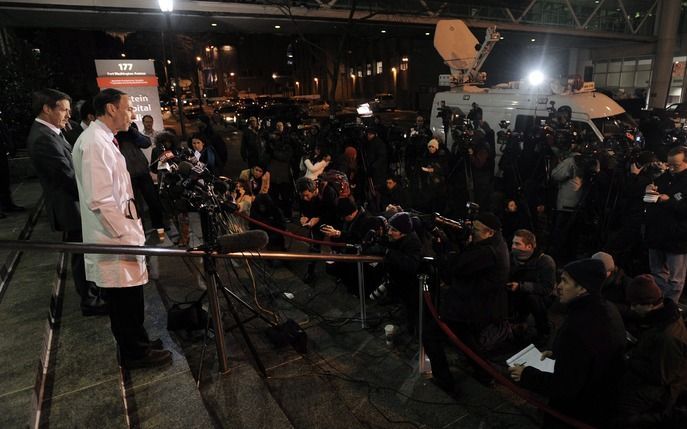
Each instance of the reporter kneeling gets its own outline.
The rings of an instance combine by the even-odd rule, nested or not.
[[[623,354],[625,343],[625,329],[622,319],[615,306],[602,299],[599,293],[600,287],[605,278],[605,268],[600,260],[584,259],[569,263],[564,267],[562,277],[556,288],[561,303],[567,306],[568,314],[555,336],[552,352],[542,353],[556,360],[554,373],[547,373],[526,365],[510,368],[511,377],[524,387],[548,397],[550,406],[561,413],[596,427],[603,427],[612,413],[611,404],[616,395],[623,366]],[[558,422],[552,417],[548,417],[544,427],[558,427]]]

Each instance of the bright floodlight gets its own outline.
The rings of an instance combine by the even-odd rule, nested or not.
[[[539,85],[543,82],[545,78],[542,72],[538,70],[536,70],[531,72],[528,76],[528,81],[530,85],[535,86]]]
[[[159,6],[161,11],[164,12],[172,12],[173,10],[173,0],[158,0]]]

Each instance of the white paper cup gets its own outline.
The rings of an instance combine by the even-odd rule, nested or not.
[[[394,337],[396,333],[397,329],[395,325],[389,324],[385,326],[384,331],[385,329],[385,334],[386,344],[388,345],[392,345],[394,341]]]

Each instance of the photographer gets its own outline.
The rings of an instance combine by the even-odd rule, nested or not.
[[[449,286],[441,301],[440,315],[442,319],[463,342],[468,347],[479,355],[483,355],[484,349],[479,339],[487,326],[500,324],[508,317],[507,296],[504,286],[508,280],[509,270],[509,259],[508,248],[501,235],[501,223],[493,213],[483,212],[478,215],[472,225],[471,240],[461,253],[450,253],[442,256],[440,272],[444,273],[444,279]],[[431,321],[423,334],[423,344],[431,362],[435,383],[443,389],[451,393],[455,393],[454,379],[450,372],[443,345],[445,336],[436,322]],[[487,383],[492,380],[471,360],[477,378]]]
[[[377,300],[387,294],[398,297],[406,307],[407,320],[409,328],[416,326],[418,312],[417,272],[420,266],[422,245],[418,236],[414,230],[413,220],[408,212],[400,212],[393,215],[388,222],[389,227],[387,233],[388,241],[384,243],[385,248],[383,268],[388,278],[388,283],[381,285],[370,294],[370,299]]]
[[[300,198],[300,207],[301,213],[300,222],[300,226],[308,229],[311,238],[319,240],[323,239],[324,235],[320,230],[321,225],[331,225],[336,228],[339,224],[336,210],[339,199],[338,192],[331,186],[327,186],[326,182],[319,181],[315,181],[301,176],[296,183],[296,190]],[[307,284],[314,280],[314,271],[315,267],[314,262],[309,262],[304,280]],[[310,252],[319,252],[320,248],[319,244],[314,244],[310,246]]]
[[[334,241],[356,245],[370,245],[366,241],[370,235],[379,237],[384,229],[384,224],[380,218],[371,216],[364,208],[360,207],[350,199],[345,198],[339,200],[337,206],[337,214],[344,221],[340,230],[330,225],[322,225],[320,230],[325,236],[330,238]],[[352,264],[338,262],[329,266],[327,271],[342,281],[349,293],[357,295],[358,291],[357,276],[357,271],[352,269]],[[366,283],[372,285],[377,284],[372,278],[378,279],[380,277],[374,273],[369,264],[364,264]],[[346,249],[350,252],[354,249]]]

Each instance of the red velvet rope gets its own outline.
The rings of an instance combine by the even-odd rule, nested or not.
[[[241,212],[237,212],[234,214],[248,221],[261,227],[291,238],[301,241],[314,244],[318,244],[333,247],[346,247],[350,244],[344,243],[318,240],[309,238],[280,229],[260,221],[256,220]]]
[[[541,410],[574,428],[583,429],[594,429],[594,427],[570,417],[560,413],[532,396],[530,392],[520,387],[503,375],[490,364],[485,361],[461,341],[444,322],[439,319],[438,313],[432,301],[431,295],[428,291],[424,291],[423,294],[425,303],[437,324],[453,343],[465,354],[476,363],[498,382],[506,387],[517,395],[521,397],[532,405]]]

